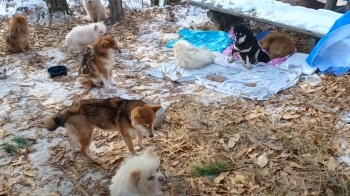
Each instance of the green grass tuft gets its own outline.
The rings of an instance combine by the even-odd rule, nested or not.
[[[228,165],[226,162],[222,161],[212,161],[200,166],[199,165],[195,166],[192,167],[192,172],[191,172],[194,177],[198,177],[213,176],[218,176],[221,172],[226,171],[227,171],[228,167]]]
[[[14,144],[15,142],[17,147],[22,149],[26,147],[28,144],[28,140],[26,138],[18,136],[14,136],[16,137],[12,138],[12,142],[13,140]]]
[[[0,145],[1,149],[10,154],[15,154],[17,151],[17,147],[9,143],[6,142]]]

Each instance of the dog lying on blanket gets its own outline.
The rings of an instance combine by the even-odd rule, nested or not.
[[[173,49],[175,58],[179,66],[184,68],[191,69],[198,69],[203,67],[212,63],[215,57],[213,53],[210,51],[204,48],[196,48],[193,46],[188,42],[184,40],[180,40],[174,44]]]
[[[268,54],[271,59],[282,58],[287,56],[296,52],[296,47],[294,42],[292,38],[289,36],[285,34],[277,32],[272,32],[262,39],[259,43],[261,47],[262,48],[266,50]]]
[[[262,62],[266,63],[270,61],[270,57],[263,51],[262,50],[256,38],[251,30],[250,25],[248,24],[243,23],[236,25],[232,25],[234,33],[235,38],[234,47],[233,47],[231,56],[228,60],[230,64],[234,61],[234,57],[233,53],[237,51],[239,52],[239,55],[246,65],[246,67],[250,69],[251,68],[251,64],[256,64],[254,63]]]

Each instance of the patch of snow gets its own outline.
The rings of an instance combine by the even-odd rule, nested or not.
[[[46,5],[46,3],[42,0],[12,0],[10,1],[1,1],[0,4],[0,17],[10,16],[12,15],[20,12],[21,8],[25,8],[32,9],[39,7],[45,7]]]
[[[342,14],[327,10],[323,9],[316,10],[303,7],[299,6],[293,6],[289,4],[274,0],[218,0],[214,1],[210,0],[192,0],[194,1],[207,3],[222,7],[223,9],[236,10],[240,10],[244,12],[248,12],[253,11],[256,13],[256,17],[272,21],[277,23],[281,23],[289,26],[293,26],[301,28],[308,30],[312,32],[317,32],[322,34],[326,34],[332,26],[337,19],[342,16]]]

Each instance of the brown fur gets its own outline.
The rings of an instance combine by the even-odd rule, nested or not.
[[[104,83],[105,87],[110,88],[110,84],[114,85],[116,83],[112,77],[112,67],[114,62],[112,50],[110,49],[115,49],[121,52],[117,45],[115,40],[110,36],[104,36],[96,40],[91,50],[88,49],[84,56],[83,61],[81,67],[83,67],[83,73],[88,75],[82,83],[83,86],[90,89],[96,84],[102,82]],[[79,74],[80,74],[81,69],[80,67]]]
[[[93,131],[95,127],[104,130],[119,131],[131,154],[136,156],[132,139],[135,134],[138,138],[138,144],[142,149],[142,134],[140,130],[142,129],[148,132],[149,137],[153,137],[153,125],[156,118],[156,112],[162,107],[157,105],[152,106],[140,100],[128,100],[117,97],[113,98],[105,99],[91,99],[81,100],[74,103],[69,107],[63,110],[53,117],[46,117],[42,120],[44,125],[48,130],[52,131],[60,127],[65,127],[68,135],[70,139],[70,143],[73,151],[77,151],[74,141],[79,143],[81,152],[90,159],[99,163],[99,161],[87,152],[93,138]]]
[[[12,16],[12,17],[8,22],[8,28],[4,36],[5,41],[4,48],[5,52],[10,53],[14,53],[23,52],[30,49],[29,43],[30,31],[26,18],[22,15],[17,15],[17,14]]]
[[[271,32],[273,33],[270,33],[259,42],[260,46],[267,51],[269,56],[271,60],[277,58],[281,58],[291,54],[295,52],[296,47],[294,42],[291,38],[291,37],[285,34],[276,32]]]

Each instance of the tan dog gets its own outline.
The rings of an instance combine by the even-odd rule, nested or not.
[[[4,36],[5,41],[4,48],[5,52],[10,53],[16,53],[23,52],[30,49],[29,44],[30,30],[26,19],[25,16],[16,14],[12,16],[12,17],[8,22],[9,27]]]
[[[113,52],[113,48],[121,52],[117,45],[115,40],[110,36],[105,36],[98,39],[93,45],[92,49],[88,50],[83,59],[82,65],[84,69],[82,70],[90,70],[84,73],[87,73],[87,77],[81,82],[84,87],[91,89],[95,85],[102,82],[107,89],[111,89],[111,85],[117,85],[112,76],[112,67],[114,63]],[[81,67],[78,72],[80,73]]]
[[[74,142],[78,142],[81,147],[81,152],[91,160],[99,163],[96,158],[92,156],[88,153],[88,149],[92,141],[94,128],[98,128],[104,130],[119,131],[131,154],[136,156],[136,154],[132,140],[133,135],[137,135],[139,148],[143,148],[142,143],[142,132],[147,132],[149,137],[154,137],[153,127],[156,117],[156,112],[162,107],[158,105],[152,106],[140,100],[128,100],[117,97],[106,99],[91,99],[81,100],[74,103],[69,107],[63,110],[53,117],[45,117],[43,120],[43,124],[48,130],[52,131],[60,127],[65,127],[65,128],[70,139],[70,144],[73,151],[78,151]]]
[[[281,58],[291,54],[295,52],[296,50],[295,44],[291,37],[285,34],[276,32],[271,32],[259,42],[260,47],[266,50],[271,60],[277,58]]]

